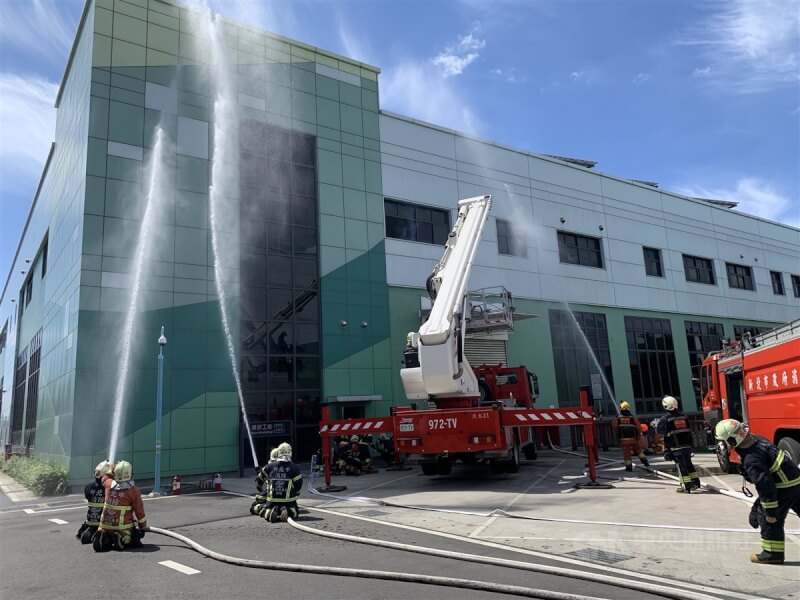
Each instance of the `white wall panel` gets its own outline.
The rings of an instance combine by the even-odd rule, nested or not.
[[[674,312],[698,315],[777,321],[800,317],[800,300],[793,295],[790,274],[800,274],[800,231],[795,229],[616,178],[591,170],[504,148],[392,116],[381,115],[384,195],[422,204],[450,209],[453,219],[458,199],[491,193],[495,201],[473,269],[470,288],[504,285],[516,296]],[[420,287],[444,249],[438,246],[395,240],[386,240],[388,284]],[[556,236],[558,229],[601,239],[605,269],[598,269],[560,263]],[[525,229],[527,257],[500,256],[496,240],[496,221],[500,217]],[[682,258],[683,253],[707,258],[713,261],[716,285],[686,282]],[[756,291],[732,290],[728,285],[724,262],[752,266],[756,285]],[[664,278],[652,277],[645,274],[642,246],[661,248]],[[774,296],[768,270],[782,271],[786,296]]]

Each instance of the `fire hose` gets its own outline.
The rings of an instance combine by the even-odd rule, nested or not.
[[[372,570],[263,561],[229,556],[208,549],[187,537],[169,530],[150,526],[146,531],[170,537],[185,544],[197,552],[211,559],[238,566],[279,571],[385,580],[460,588],[548,600],[603,600],[597,597],[538,589],[519,586],[440,576]],[[714,600],[710,597],[699,595],[676,596],[667,596],[692,600]],[[298,529],[316,531],[304,527],[289,519],[290,524]],[[420,550],[414,546],[406,548]]]
[[[644,581],[638,581],[631,579],[617,578],[601,574],[560,567],[490,557],[405,544],[326,531],[302,525],[290,519],[291,526],[301,531],[329,538],[423,554],[509,568],[572,578],[639,591],[674,599],[685,600],[711,600],[715,597],[698,592],[676,589]]]

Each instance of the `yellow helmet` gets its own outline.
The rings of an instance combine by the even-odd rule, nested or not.
[[[112,469],[112,465],[109,460],[104,460],[97,464],[95,468],[95,477],[98,478],[102,477],[102,476],[110,473]]]
[[[678,403],[677,399],[671,396],[665,396],[662,400],[662,405],[666,410],[671,411],[678,409]]]
[[[276,449],[276,454],[277,458],[284,458],[291,459],[292,455],[292,449],[290,444],[286,442],[282,442]]]
[[[630,409],[630,405],[627,401],[623,401],[620,405],[620,409],[623,410],[628,410]]]
[[[715,428],[715,438],[725,442],[734,448],[738,446],[742,443],[748,434],[746,427],[739,421],[732,419],[726,419],[719,422]]]
[[[114,469],[114,478],[119,482],[126,481],[131,479],[133,474],[132,467],[131,463],[124,460],[120,460],[115,464]]]

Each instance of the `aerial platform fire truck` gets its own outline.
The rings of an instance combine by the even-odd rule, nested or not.
[[[741,340],[725,343],[722,350],[710,353],[703,363],[700,378],[704,418],[712,429],[722,419],[733,418],[748,424],[751,432],[764,437],[786,451],[796,463],[800,462],[800,319],[753,337],[746,333]],[[727,473],[735,473],[741,460],[734,450],[730,451],[721,441],[716,447],[719,464]]]
[[[536,456],[535,428],[562,425],[584,425],[588,447],[594,448],[594,416],[587,394],[578,407],[541,409],[534,408],[537,387],[535,376],[524,367],[505,367],[501,365],[482,365],[473,369],[464,353],[467,328],[487,329],[510,326],[511,319],[492,318],[493,311],[470,303],[467,287],[470,272],[493,200],[487,195],[459,201],[457,219],[445,245],[444,255],[427,279],[426,287],[432,303],[429,315],[418,331],[409,333],[401,377],[409,405],[393,407],[390,416],[331,421],[328,407],[324,407],[319,432],[323,440],[323,458],[327,468],[330,460],[330,439],[344,435],[389,433],[393,436],[395,451],[405,462],[418,462],[426,475],[447,475],[457,460],[467,464],[483,462],[495,473],[517,473],[522,457],[533,460]]]

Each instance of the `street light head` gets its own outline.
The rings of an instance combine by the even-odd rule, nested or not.
[[[159,346],[164,347],[166,344],[167,346],[167,341],[166,337],[162,334],[158,339],[158,342]]]

